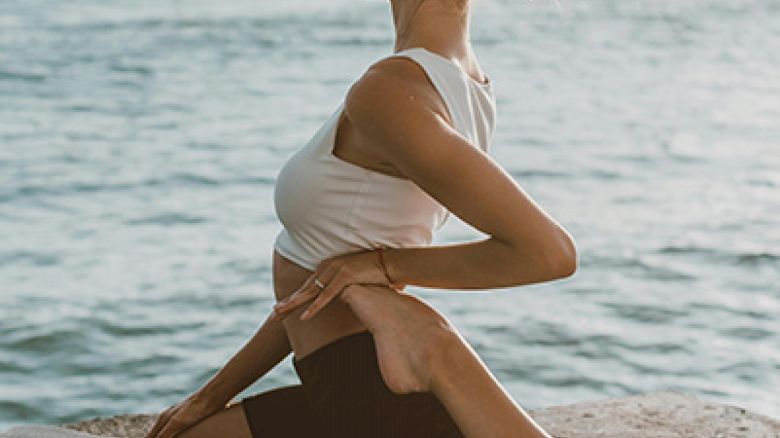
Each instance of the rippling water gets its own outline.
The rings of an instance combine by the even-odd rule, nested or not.
[[[299,0],[282,2],[142,0],[100,1],[6,0],[0,4],[0,427],[26,422],[61,423],[98,415],[156,411],[198,389],[251,335],[271,308],[271,241],[280,228],[272,205],[273,182],[282,163],[314,133],[351,84],[371,62],[392,52],[393,35],[387,1]],[[780,416],[780,145],[780,3],[774,0],[662,0],[647,2],[562,0],[560,14],[552,2],[478,0],[471,35],[482,66],[496,86],[499,116],[492,154],[540,204],[574,235],[580,251],[580,269],[573,278],[553,283],[482,293],[414,289],[451,318],[521,405],[528,409],[663,389],[677,389]],[[443,244],[482,237],[454,216],[436,239]],[[296,382],[288,359],[248,392]]]

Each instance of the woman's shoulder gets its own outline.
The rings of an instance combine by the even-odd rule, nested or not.
[[[404,88],[425,89],[432,86],[426,70],[417,60],[404,56],[390,56],[373,62],[366,70],[364,74],[358,81],[377,83],[375,85],[389,85],[400,86]]]
[[[425,69],[415,61],[405,57],[398,56],[380,59],[369,66],[361,76],[351,86],[346,96],[345,107],[355,109],[371,107],[375,105],[403,105],[411,101],[417,104],[425,106],[442,115],[443,119],[451,121],[446,104],[429,77]]]

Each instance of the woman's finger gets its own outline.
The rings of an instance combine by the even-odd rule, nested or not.
[[[153,426],[147,434],[145,438],[155,438],[161,429],[165,426],[168,421],[170,417],[170,413],[171,407],[159,414],[156,421]]]
[[[297,296],[288,301],[281,305],[274,306],[272,320],[278,320],[286,318],[292,311],[317,297],[312,294],[308,293],[306,294]]]
[[[280,318],[286,316],[284,315],[293,310],[306,302],[315,298],[319,294],[321,289],[315,282],[316,279],[328,278],[327,272],[331,270],[331,266],[323,266],[311,274],[296,291],[278,303],[274,307],[274,311]]]
[[[160,419],[158,419],[147,433],[144,438],[155,438],[160,429],[164,426],[165,422]]]
[[[274,306],[274,311],[281,315],[287,314],[288,313],[307,302],[312,300],[317,296],[311,291],[298,291],[288,297],[285,301],[281,302]]]
[[[336,279],[326,286],[318,295],[305,311],[299,317],[300,320],[307,320],[312,318],[338,295],[344,287],[349,286],[345,280]]]
[[[172,438],[184,429],[184,425],[179,420],[175,414],[174,416],[169,419],[169,420],[163,428],[155,438]]]
[[[303,303],[312,299],[315,295],[316,291],[309,289],[299,289],[281,302],[277,304],[277,308],[286,309],[295,307]]]
[[[319,269],[309,276],[298,289],[284,299],[277,303],[274,307],[276,311],[285,311],[292,306],[306,301],[310,297],[312,292],[319,292],[319,287],[313,282],[323,274],[319,270]]]

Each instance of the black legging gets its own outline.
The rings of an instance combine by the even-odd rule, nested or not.
[[[302,384],[283,387],[251,396],[242,400],[243,409],[254,438],[340,437],[344,438],[464,438],[454,422],[437,398],[430,392],[398,395],[391,392],[382,379],[377,360],[373,337],[369,331],[363,331],[346,336],[324,346],[293,363]]]

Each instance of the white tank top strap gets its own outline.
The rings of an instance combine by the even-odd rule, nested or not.
[[[425,72],[444,102],[456,128],[460,128],[461,124],[461,115],[458,109],[459,105],[455,97],[458,90],[453,89],[461,84],[453,83],[451,71],[443,71],[441,70],[453,68],[449,66],[443,66],[436,63],[436,59],[430,57],[429,52],[425,51],[420,48],[411,48],[397,52],[387,58],[399,57],[403,57],[411,59],[419,65]]]
[[[451,117],[455,130],[487,153],[495,126],[495,98],[492,87],[492,81],[478,82],[467,74],[460,65],[451,60],[421,47],[415,47],[402,50],[387,57],[405,57],[413,60],[424,70],[444,102]]]

